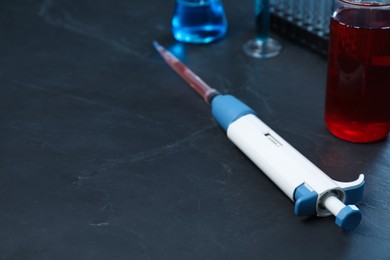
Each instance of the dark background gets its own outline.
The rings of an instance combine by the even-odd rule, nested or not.
[[[253,1],[224,0],[229,26],[227,37],[210,45],[185,45],[176,43],[171,36],[170,23],[174,1],[119,0],[115,1],[91,0],[1,0],[0,8],[0,259],[257,259],[262,258],[285,259],[387,259],[390,255],[390,140],[369,144],[356,144],[344,142],[332,136],[325,128],[323,118],[326,71],[326,59],[277,35],[284,48],[280,56],[267,60],[256,60],[243,55],[242,44],[253,35]],[[222,92],[231,93],[251,106],[265,122],[334,179],[351,182],[364,172],[366,179],[365,195],[359,206],[363,214],[362,224],[355,230],[346,234],[334,224],[334,218],[300,218],[293,215],[293,203],[234,146],[210,116],[209,107],[162,60],[151,45],[155,39],[175,53],[208,83]]]

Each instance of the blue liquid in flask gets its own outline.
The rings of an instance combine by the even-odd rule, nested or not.
[[[181,42],[192,43],[209,43],[224,36],[227,30],[227,23],[222,3],[220,0],[176,0],[176,4],[174,14],[172,21],[172,29],[175,39]]]

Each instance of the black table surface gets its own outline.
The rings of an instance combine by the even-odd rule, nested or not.
[[[260,60],[247,57],[242,50],[242,44],[254,35],[252,1],[223,1],[230,28],[224,39],[208,45],[187,45],[178,43],[172,38],[170,22],[175,1],[118,0],[114,1],[90,0],[3,0],[0,7],[0,259],[257,259],[261,258],[290,259],[385,259],[390,257],[390,140],[367,144],[357,144],[341,141],[328,133],[323,120],[326,73],[326,59],[277,35],[283,46],[282,54],[274,59]],[[296,217],[293,212],[293,203],[248,159],[227,139],[226,135],[210,116],[209,108],[195,92],[163,62],[152,46],[153,40],[157,40],[176,54],[211,85],[223,92],[235,95],[257,111],[260,118],[332,178],[341,181],[353,181],[361,173],[365,173],[366,183],[365,195],[359,206],[363,215],[362,223],[353,232],[343,232],[334,223],[334,217],[318,218]]]

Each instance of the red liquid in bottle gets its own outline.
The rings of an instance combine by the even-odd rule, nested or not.
[[[390,10],[343,9],[331,21],[330,50],[328,64],[328,74],[325,115],[326,126],[336,136],[347,141],[358,142],[372,142],[386,137],[390,130]]]

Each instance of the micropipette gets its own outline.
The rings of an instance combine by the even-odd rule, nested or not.
[[[354,205],[361,200],[365,183],[363,174],[360,174],[357,180],[350,182],[339,182],[332,179],[312,163],[257,117],[252,109],[236,98],[230,95],[222,95],[208,85],[167,50],[155,41],[154,46],[168,64],[194,89],[211,105],[211,113],[215,120],[226,132],[229,139],[261,169],[295,204],[294,213],[299,216],[328,216],[332,214],[336,217],[336,224],[344,230],[349,231],[357,227],[362,217],[360,210]]]

